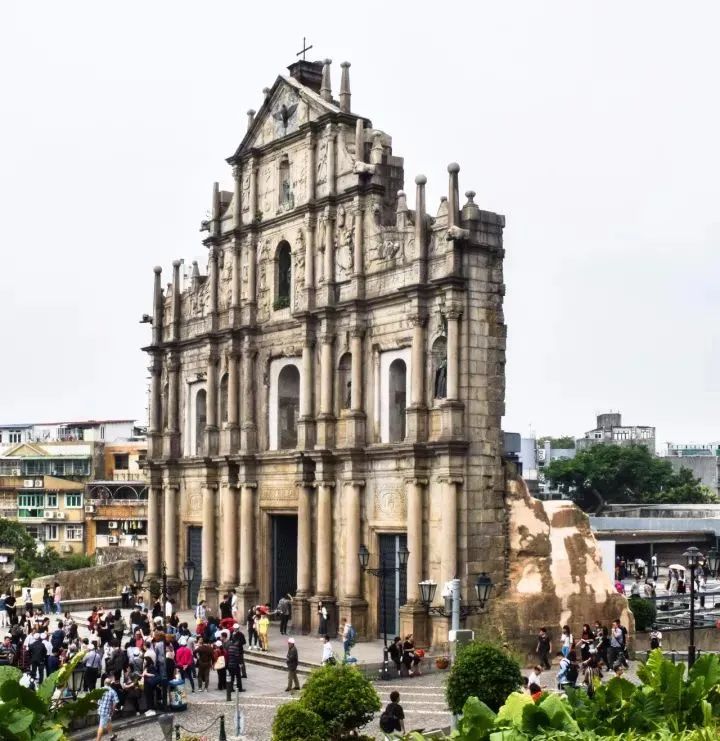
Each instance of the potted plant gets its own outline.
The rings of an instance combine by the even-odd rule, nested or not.
[[[440,670],[444,670],[448,668],[450,663],[448,656],[437,656],[435,662],[436,668]]]

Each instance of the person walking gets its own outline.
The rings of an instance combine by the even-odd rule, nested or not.
[[[62,615],[62,610],[63,588],[58,582],[54,582],[54,591],[53,596],[54,600],[55,614]]]
[[[258,617],[256,628],[260,643],[261,650],[266,653],[269,649],[269,623],[270,623],[268,615],[264,612]]]
[[[198,673],[198,691],[202,693],[203,689],[208,692],[209,686],[210,671],[213,661],[213,647],[207,643],[201,636],[198,640],[198,645],[195,651]]]
[[[334,652],[330,637],[326,634],[323,638],[322,656],[321,663],[324,665],[335,665],[337,662]]]
[[[568,625],[564,625],[562,629],[561,640],[561,652],[563,656],[567,657],[572,649],[574,645],[574,639],[572,634]]]
[[[538,634],[536,650],[541,664],[544,669],[551,669],[551,663],[549,657],[551,655],[552,645],[551,640],[547,632],[546,627],[541,627]]]
[[[85,656],[83,660],[84,669],[83,684],[83,689],[87,692],[95,689],[102,662],[102,656],[98,650],[97,642],[93,641],[91,648]]]
[[[0,628],[8,627],[9,623],[8,616],[6,601],[7,596],[4,590],[0,596]]]
[[[175,662],[180,671],[181,676],[184,681],[189,681],[192,693],[195,693],[195,687],[192,668],[193,668],[193,657],[192,652],[188,646],[188,641],[186,637],[181,637],[178,642],[178,648],[175,655]]]
[[[389,697],[390,701],[381,715],[379,721],[381,730],[386,733],[405,733],[405,728],[404,719],[405,719],[403,707],[399,704],[400,694],[398,691],[392,691]]]
[[[244,658],[244,654],[243,650],[245,642],[245,638],[238,626],[231,636],[227,644],[226,650],[227,658],[227,669],[226,700],[231,701],[235,682],[237,685],[237,692],[244,692],[245,690],[242,685],[241,672],[241,668]]]
[[[117,740],[117,734],[113,734],[112,729],[112,716],[115,709],[119,702],[118,695],[111,685],[112,679],[108,677],[105,681],[103,694],[98,701],[97,709],[98,715],[98,725],[96,741],[100,741],[106,733],[110,736],[111,741]]]
[[[610,633],[610,640],[608,650],[608,668],[614,670],[622,661],[622,655],[624,644],[624,637],[619,620],[614,620],[612,626]]]
[[[47,663],[48,651],[44,640],[35,632],[35,639],[29,645],[29,653],[31,665],[31,673],[36,679],[38,683],[42,683],[44,679]]]
[[[43,607],[44,613],[48,615],[52,613],[53,609],[53,598],[50,584],[45,584],[43,591]]]
[[[288,682],[285,691],[288,692],[295,690],[299,690],[300,686],[297,674],[297,670],[299,661],[298,651],[295,645],[295,639],[291,637],[287,640],[288,646],[288,650],[286,660],[288,676]]]

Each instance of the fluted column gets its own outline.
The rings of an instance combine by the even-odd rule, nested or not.
[[[313,390],[314,386],[313,361],[313,344],[311,338],[307,338],[303,346],[302,353],[302,383],[303,387],[302,400],[301,417],[313,417]]]
[[[156,577],[160,575],[161,553],[161,544],[162,540],[161,531],[161,520],[160,509],[161,487],[158,485],[150,485],[148,493],[148,559],[147,576],[149,581],[150,577]]]
[[[459,225],[459,189],[458,174],[461,167],[456,163],[450,163],[448,166],[449,179],[448,194],[448,227]]]
[[[451,310],[446,314],[447,322],[447,400],[458,400],[459,382],[459,358],[460,354],[459,337],[459,329],[460,313],[455,310]]]
[[[164,554],[164,560],[166,565],[168,577],[178,577],[177,541],[178,531],[177,515],[178,511],[177,492],[177,486],[167,485],[164,488],[164,532],[163,536]]]
[[[233,226],[237,231],[241,226],[241,218],[242,174],[242,168],[241,164],[236,164],[233,168],[234,195],[233,198],[233,210],[232,214],[233,218]]]
[[[257,217],[257,161],[255,157],[251,157],[248,164],[249,172],[249,192],[248,196],[249,202],[249,212],[250,222],[253,223]]]
[[[365,481],[344,482],[345,537],[345,584],[344,597],[349,598],[361,598],[360,579],[360,566],[358,556],[360,545],[361,524],[360,511],[361,494]]]
[[[312,487],[303,482],[298,482],[298,524],[297,553],[297,593],[301,596],[308,596],[312,592],[311,569],[312,518],[312,506],[311,501]]]
[[[254,502],[254,491],[257,484],[245,481],[241,486],[241,510],[240,563],[240,584],[244,586],[254,586],[254,537],[255,533]]]
[[[407,497],[407,546],[409,553],[407,567],[407,602],[418,602],[420,598],[418,583],[423,580],[422,568],[423,560],[423,539],[422,534],[423,512],[423,494],[426,481],[419,479],[409,479],[405,481]]]
[[[332,515],[332,490],[335,482],[321,482],[317,484],[318,494],[317,508],[316,559],[317,594],[321,596],[332,595],[332,564],[333,538]]]
[[[328,192],[330,196],[336,195],[336,128],[331,122],[326,127],[327,135],[327,174]]]
[[[332,351],[333,335],[327,332],[320,336],[321,348],[321,373],[320,414],[331,415],[333,410],[332,406],[333,400],[332,388],[333,384],[333,364]]]
[[[233,350],[228,357],[228,412],[227,419],[228,427],[238,427],[239,400],[239,366],[237,353]]]
[[[246,337],[242,352],[242,381],[241,404],[241,449],[248,451],[255,450],[256,429],[255,420],[253,376],[254,351]]]
[[[324,266],[323,272],[325,285],[328,289],[326,293],[325,303],[334,303],[334,298],[331,288],[335,281],[334,231],[335,231],[335,213],[329,209],[326,209]]]
[[[412,363],[411,403],[415,406],[425,406],[425,317],[420,315],[416,315],[411,318],[413,326],[411,358],[412,356]]]
[[[362,412],[363,408],[363,356],[362,352],[363,336],[363,330],[356,328],[351,332],[351,410],[355,412]]]
[[[221,498],[222,528],[222,541],[221,582],[223,589],[229,589],[235,586],[237,582],[238,512],[237,502],[235,494],[235,488],[225,481],[222,485]]]
[[[218,266],[218,253],[217,248],[211,246],[209,250],[209,287],[210,305],[208,313],[211,331],[217,328],[218,302],[218,285],[219,281]]]
[[[216,568],[215,564],[216,548],[216,489],[212,486],[203,486],[202,491],[202,513],[203,517],[202,536],[202,564],[201,575],[203,588],[212,590],[216,585]]]
[[[456,480],[446,478],[441,484],[443,492],[441,552],[441,579],[443,583],[457,577],[457,509],[458,503],[457,488],[458,484]]]
[[[172,433],[179,433],[179,376],[180,362],[178,356],[174,354],[170,356],[168,363],[168,431]]]

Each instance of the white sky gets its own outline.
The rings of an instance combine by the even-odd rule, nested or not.
[[[407,190],[420,171],[429,177],[428,207],[432,214],[446,188],[447,162],[461,163],[460,190],[475,189],[479,206],[506,214],[507,430],[579,434],[593,426],[596,411],[621,409],[626,423],[656,424],[659,442],[719,439],[720,348],[716,338],[720,232],[720,99],[718,92],[720,6],[715,2],[373,2],[113,2],[35,1],[0,4],[0,213],[2,217],[0,287],[3,344],[0,359],[0,422],[145,415],[146,359],[138,348],[149,340],[149,326],[137,324],[142,313],[151,311],[152,265],[163,264],[167,281],[172,258],[203,254],[198,226],[209,205],[213,179],[230,188],[230,172],[223,159],[234,151],[245,130],[247,109],[261,106],[262,92],[294,59],[304,33],[314,45],[310,58],[333,58],[333,91],[339,88],[340,61],[352,61],[353,109],[393,136],[395,153],[405,157]]]

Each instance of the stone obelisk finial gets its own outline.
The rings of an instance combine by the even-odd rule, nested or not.
[[[454,226],[459,224],[459,194],[458,175],[460,168],[459,164],[453,162],[448,165],[449,181],[448,204],[448,226]]]
[[[342,62],[341,65],[342,70],[341,77],[341,82],[339,98],[340,106],[340,110],[345,113],[350,113],[351,107],[351,97],[349,71],[350,66],[351,66],[349,62]]]
[[[252,126],[254,122],[254,119],[256,111],[251,109],[247,111],[247,129],[249,130]]]
[[[332,102],[330,68],[332,61],[331,59],[325,59],[322,73],[321,94],[322,99],[328,102]]]

